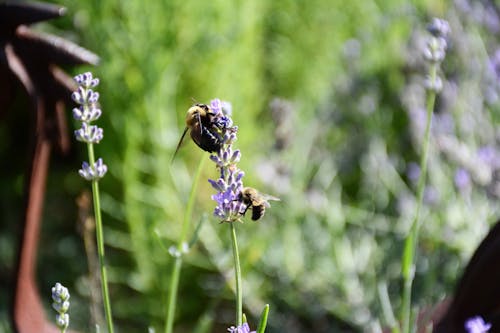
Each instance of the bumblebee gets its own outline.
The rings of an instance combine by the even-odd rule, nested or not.
[[[266,207],[270,207],[268,200],[280,201],[280,199],[276,197],[266,194],[259,193],[256,189],[249,187],[244,187],[238,196],[238,200],[246,205],[246,206],[243,212],[241,212],[241,215],[245,215],[245,214],[248,209],[252,209],[252,214],[251,218],[254,222],[260,219],[264,216]]]
[[[221,132],[222,130],[216,121],[216,114],[212,112],[212,111],[208,105],[198,103],[190,107],[186,115],[186,126],[177,146],[173,157],[174,159],[181,145],[188,130],[190,131],[190,135],[193,141],[203,150],[211,153],[220,150],[222,146]]]

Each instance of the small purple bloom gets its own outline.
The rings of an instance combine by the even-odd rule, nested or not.
[[[94,164],[92,167],[88,162],[84,162],[82,163],[82,167],[79,171],[79,175],[83,178],[89,181],[96,180],[103,178],[107,171],[107,167],[103,162],[102,158],[99,158]]]
[[[420,168],[418,164],[414,162],[410,162],[408,165],[406,173],[408,178],[411,182],[415,184],[417,183],[420,176]]]
[[[497,150],[492,146],[482,146],[477,152],[477,156],[479,160],[488,165],[491,169],[495,170],[500,168],[500,152]]]
[[[438,37],[446,37],[451,31],[451,29],[448,22],[445,20],[437,18],[433,18],[431,22],[427,27],[427,29],[433,36]]]
[[[500,80],[500,49],[497,49],[494,54],[490,59],[489,64],[489,68],[495,79]]]
[[[464,325],[468,332],[469,333],[484,333],[488,332],[491,327],[491,324],[487,323],[485,323],[481,316],[476,316],[467,320]]]
[[[435,205],[439,202],[440,198],[440,193],[436,188],[431,186],[427,186],[424,190],[423,196],[423,200],[425,204],[432,205],[430,206]]]
[[[222,114],[222,102],[219,100],[221,99],[212,99],[210,103],[210,108],[213,112],[215,115]]]
[[[79,141],[89,143],[99,143],[103,138],[103,129],[98,127],[99,126],[92,125],[88,125],[88,123],[84,122],[83,121],[82,126],[82,127],[74,132],[75,136],[75,138]]]
[[[443,87],[443,83],[441,78],[438,76],[432,77],[428,75],[425,79],[424,82],[424,87],[428,90],[437,93],[441,91]]]
[[[459,190],[463,190],[467,189],[470,185],[471,184],[471,180],[470,175],[468,171],[462,168],[461,168],[456,171],[454,179],[455,185]]]
[[[96,120],[101,116],[102,112],[99,108],[95,107],[85,108],[82,106],[73,109],[73,115],[74,119],[83,122],[91,122]]]
[[[257,331],[250,331],[249,325],[246,323],[244,323],[240,326],[236,327],[232,326],[229,328],[228,327],[228,332],[233,333],[254,333]]]
[[[80,74],[74,77],[74,79],[77,83],[77,84],[86,88],[91,88],[96,86],[100,83],[98,78],[93,78],[92,73],[90,72],[85,72],[87,73]]]

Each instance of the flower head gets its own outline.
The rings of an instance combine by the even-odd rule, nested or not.
[[[218,192],[211,197],[217,204],[213,215],[225,222],[233,222],[238,220],[245,208],[245,204],[239,200],[239,196],[243,187],[243,180],[244,172],[238,169],[237,164],[240,160],[241,156],[240,150],[233,150],[232,145],[237,139],[237,126],[232,126],[233,122],[230,116],[231,107],[228,102],[223,102],[218,99],[213,99],[210,104],[211,111],[216,115],[215,124],[221,131],[221,138],[222,144],[221,149],[210,156],[211,160],[215,163],[220,173],[219,179],[215,180],[209,179],[210,184]]]
[[[254,333],[257,331],[250,331],[249,325],[246,323],[244,323],[240,326],[236,327],[232,326],[229,328],[228,327],[228,332],[233,333]]]
[[[103,178],[107,171],[107,167],[103,162],[102,158],[99,158],[94,164],[93,166],[90,166],[89,163],[85,162],[82,163],[82,167],[79,171],[79,175],[83,178],[89,181],[96,180]]]
[[[438,37],[446,38],[447,36],[451,31],[451,29],[448,22],[445,20],[437,18],[433,18],[431,22],[428,24],[427,29],[433,36]]]
[[[481,316],[476,316],[466,320],[466,321],[464,326],[468,332],[469,333],[484,333],[488,332],[491,327],[491,324],[487,323],[485,323]]]
[[[93,125],[89,125],[88,122],[83,122],[82,127],[74,132],[76,140],[79,141],[89,143],[98,143],[102,140],[103,136],[103,129],[98,127],[98,126]]]
[[[423,54],[424,58],[433,66],[434,70],[431,70],[429,75],[425,78],[424,86],[427,90],[436,93],[440,92],[443,87],[443,83],[440,77],[436,73],[437,66],[444,60],[446,54],[447,44],[447,37],[450,32],[450,28],[447,21],[440,19],[434,18],[427,28],[431,35],[428,39]]]

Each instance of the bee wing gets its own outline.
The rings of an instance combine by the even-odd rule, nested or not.
[[[181,145],[188,130],[188,128],[187,126],[184,130],[184,131],[177,145],[176,149],[172,158],[171,163],[172,163]]]
[[[268,201],[280,201],[280,198],[278,198],[274,196],[267,194],[261,193],[260,195],[263,200],[264,200],[266,207],[270,207],[270,203],[269,205]]]

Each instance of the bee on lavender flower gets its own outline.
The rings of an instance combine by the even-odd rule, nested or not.
[[[193,141],[203,150],[211,153],[219,151],[223,145],[222,138],[222,132],[226,125],[221,120],[221,116],[212,111],[209,105],[197,103],[188,109],[186,116],[186,126],[176,148],[173,158],[175,157],[181,145],[188,130],[190,131],[190,135]]]
[[[247,206],[242,213],[240,214],[244,216],[248,209],[252,209],[252,213],[251,220],[256,221],[263,217],[265,213],[265,209],[270,207],[268,200],[279,201],[281,200],[276,197],[266,194],[258,192],[256,189],[249,187],[244,187],[238,195],[237,200],[241,202]]]

